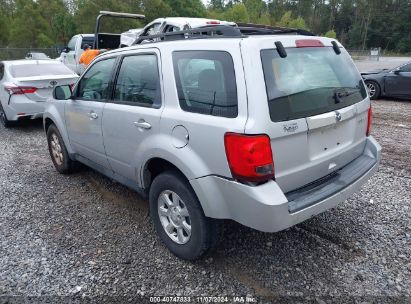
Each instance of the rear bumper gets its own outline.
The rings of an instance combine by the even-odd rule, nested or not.
[[[42,101],[34,101],[29,99],[23,95],[19,96],[12,96],[11,99],[10,104],[4,107],[8,120],[15,121],[23,119],[36,119],[42,117],[46,106],[46,102]]]
[[[11,121],[16,121],[31,120],[38,119],[42,118],[44,113],[42,112],[40,113],[32,113],[16,114],[9,119]]]
[[[381,153],[381,147],[373,137],[368,137],[363,155],[341,169],[327,180],[300,189],[287,194],[283,193],[275,181],[271,181],[259,186],[253,187],[215,176],[209,176],[190,181],[201,203],[206,216],[214,218],[227,219],[232,219],[246,226],[265,232],[275,232],[285,229],[336,206],[344,201],[361,187],[377,169],[380,161]]]

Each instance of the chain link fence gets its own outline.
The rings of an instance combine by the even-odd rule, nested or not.
[[[351,56],[354,60],[366,60],[379,61],[379,59],[382,55],[381,48],[371,48],[373,49],[359,50],[347,50]]]
[[[43,53],[50,57],[52,59],[59,57],[59,50],[56,48],[0,48],[0,60],[13,60],[24,59],[28,53],[33,52],[38,52]]]

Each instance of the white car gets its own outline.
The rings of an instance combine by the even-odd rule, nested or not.
[[[137,29],[131,29],[126,32],[121,33],[120,40],[120,46],[123,47],[131,46],[135,41],[137,36],[139,36],[143,29],[141,28]]]
[[[44,53],[40,52],[30,52],[26,54],[25,59],[32,60],[49,60],[50,58],[49,56]]]
[[[53,60],[18,60],[14,61],[4,61],[0,62],[0,121],[5,127],[9,127],[13,123],[25,118],[30,119],[42,118],[45,106],[45,101],[51,96],[53,89],[56,85],[69,85],[73,84],[77,81],[78,75],[73,72],[60,62]]]
[[[158,18],[154,20],[148,24],[142,29],[132,30],[127,31],[129,32],[122,33],[122,37],[128,37],[123,39],[122,46],[130,46],[139,38],[146,36],[154,35],[162,33],[180,31],[196,28],[215,25],[219,25],[236,26],[236,23],[232,22],[203,18],[172,17],[168,17],[166,18]]]

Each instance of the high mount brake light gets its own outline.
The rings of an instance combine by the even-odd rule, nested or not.
[[[367,126],[366,132],[366,136],[369,136],[371,132],[372,116],[372,110],[371,105],[369,109],[368,109]]]
[[[206,24],[213,25],[217,25],[221,23],[218,21],[207,21]]]
[[[37,88],[33,87],[20,86],[16,86],[8,85],[9,86],[5,86],[5,90],[11,95],[18,95],[35,93],[37,90]]]
[[[295,41],[296,45],[297,48],[314,47],[324,47],[324,45],[320,40],[312,39],[300,39]]]
[[[274,178],[274,164],[270,142],[270,138],[266,135],[248,135],[233,133],[226,133],[224,138],[226,154],[230,169],[234,178],[241,181],[254,182],[263,182]]]

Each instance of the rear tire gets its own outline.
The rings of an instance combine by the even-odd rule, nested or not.
[[[47,139],[50,156],[57,171],[62,174],[68,174],[73,172],[76,166],[76,162],[70,159],[70,158],[61,135],[56,126],[53,124],[48,127],[47,133]]]
[[[370,97],[371,100],[374,100],[379,98],[381,94],[381,90],[379,85],[377,82],[370,80],[366,80],[365,83],[367,87]]]
[[[149,194],[150,210],[150,214],[157,233],[164,244],[173,254],[182,259],[189,260],[194,260],[198,259],[216,247],[221,237],[222,227],[222,221],[209,218],[205,216],[198,199],[187,179],[179,173],[175,171],[167,171],[157,176],[152,183]]]
[[[14,125],[13,124],[12,121],[10,121],[8,120],[5,112],[1,103],[0,101],[0,121],[5,128],[9,128]]]

